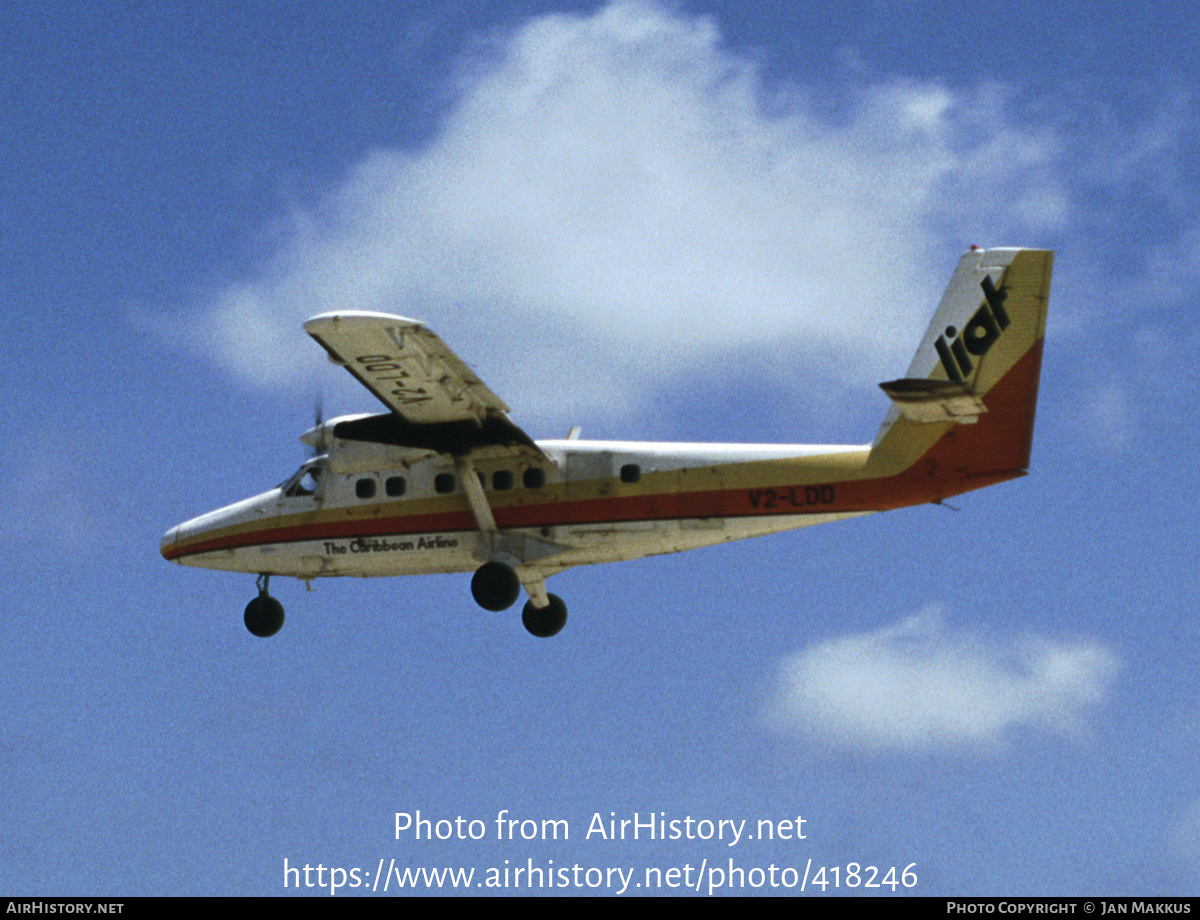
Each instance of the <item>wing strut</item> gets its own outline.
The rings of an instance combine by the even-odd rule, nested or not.
[[[524,573],[528,564],[563,552],[567,547],[517,531],[500,532],[474,464],[469,455],[454,457],[457,474],[461,482],[480,537],[475,554],[481,561],[501,561],[517,570],[524,584],[528,576]],[[529,570],[535,580],[528,582],[534,585],[532,596],[542,597],[544,593],[544,575]]]
[[[498,530],[493,513],[488,502],[478,475],[469,456],[459,456],[454,457],[456,469],[480,533],[486,537],[494,536]]]

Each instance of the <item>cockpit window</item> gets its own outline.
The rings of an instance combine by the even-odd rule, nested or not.
[[[279,487],[286,497],[301,497],[314,495],[319,487],[325,464],[309,461]]]

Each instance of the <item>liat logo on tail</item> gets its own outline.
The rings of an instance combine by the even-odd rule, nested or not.
[[[983,303],[963,329],[960,336],[953,325],[947,326],[943,335],[936,340],[935,347],[951,381],[963,383],[965,375],[970,375],[975,368],[970,356],[979,358],[986,354],[1010,324],[1010,319],[1004,305],[1008,294],[1002,282],[998,289],[994,284],[990,276],[985,276],[980,283],[985,298]]]

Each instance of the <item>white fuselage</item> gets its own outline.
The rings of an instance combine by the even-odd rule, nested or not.
[[[312,578],[334,576],[385,576],[470,571],[492,557],[550,572],[573,566],[638,558],[778,532],[869,512],[835,507],[835,479],[865,463],[869,447],[699,444],[559,440],[537,443],[548,463],[535,464],[506,455],[478,456],[468,467],[443,455],[412,456],[412,451],[337,441],[280,487],[182,523],[163,536],[163,555],[184,564],[222,570]],[[472,475],[480,482],[479,490],[463,479]]]

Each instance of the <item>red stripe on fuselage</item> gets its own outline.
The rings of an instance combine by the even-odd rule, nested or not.
[[[974,425],[953,425],[924,454],[902,472],[889,476],[800,484],[784,482],[769,488],[744,487],[528,504],[492,509],[498,528],[527,528],[721,517],[730,518],[785,514],[831,514],[879,511],[936,501],[1023,475],[1028,465],[1042,348],[1040,339],[983,398],[988,411]],[[477,530],[473,515],[465,508],[452,511],[347,520],[330,520],[237,533],[165,548],[162,553],[168,561],[202,553],[262,545],[343,538],[397,536]]]

